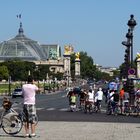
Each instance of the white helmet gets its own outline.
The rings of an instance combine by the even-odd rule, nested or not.
[[[100,86],[99,91],[102,91],[102,88]]]

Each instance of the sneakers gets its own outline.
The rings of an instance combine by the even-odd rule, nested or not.
[[[25,134],[24,138],[25,136],[25,138],[31,136],[29,134]]]
[[[37,135],[34,133],[29,136],[31,137],[35,137]]]
[[[32,134],[25,134],[24,138],[25,136],[25,138],[29,137],[30,138],[35,137],[37,135],[34,133]]]

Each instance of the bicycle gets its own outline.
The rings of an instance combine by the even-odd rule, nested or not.
[[[80,99],[80,110],[83,111],[85,110],[85,100],[84,99]]]
[[[136,106],[135,104],[134,114],[135,112],[137,117],[138,116],[140,115],[140,104],[139,100],[136,100]]]
[[[114,102],[113,112],[116,117],[119,113],[119,106],[118,102]]]
[[[99,112],[101,113],[101,100],[97,100],[97,102],[95,104],[94,110],[96,113]]]
[[[85,104],[85,114],[86,112],[87,114],[88,110],[91,115],[93,112],[93,102],[91,101],[86,101]]]
[[[3,106],[3,110],[1,114],[0,128],[2,128],[5,133],[10,135],[14,135],[19,133],[21,130],[23,126],[23,122],[24,122],[23,120],[25,116],[24,112],[22,110],[19,114],[16,110],[15,111],[12,107],[13,104],[10,104],[12,105],[8,108],[4,108]],[[37,125],[38,121],[38,117],[36,114],[35,118],[36,122],[35,120],[35,125]]]
[[[129,110],[131,110],[130,107],[129,102],[124,102],[124,115],[128,116],[128,114],[129,116],[131,111]]]

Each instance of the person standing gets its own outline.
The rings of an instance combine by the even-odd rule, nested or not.
[[[36,93],[39,89],[34,83],[33,85],[33,80],[31,76],[29,76],[27,82],[27,84],[25,84],[22,86],[23,96],[24,102],[23,111],[25,114],[24,123],[26,135],[24,136],[29,137],[34,137],[36,136],[35,131],[35,120],[36,112],[35,101],[35,97]],[[31,136],[29,133],[29,127],[31,124]]]

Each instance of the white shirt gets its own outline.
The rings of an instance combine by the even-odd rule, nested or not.
[[[22,88],[24,99],[24,104],[35,104],[35,94],[38,89],[38,87],[36,85],[32,84],[25,84],[25,86],[24,84]]]
[[[102,100],[103,98],[103,91],[98,91],[97,94],[97,100]]]
[[[88,92],[88,101],[94,102],[94,92]]]

